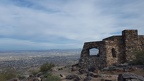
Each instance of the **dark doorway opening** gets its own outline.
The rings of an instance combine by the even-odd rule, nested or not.
[[[116,52],[114,48],[113,47],[111,51],[112,53],[112,57],[115,58],[116,56]]]

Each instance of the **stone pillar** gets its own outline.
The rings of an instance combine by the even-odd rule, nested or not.
[[[81,52],[81,58],[85,57],[89,57],[89,49],[85,49],[83,48]]]
[[[89,50],[90,46],[89,43],[85,42],[87,43],[84,43],[83,48],[81,52],[81,58],[85,57],[89,57]]]
[[[137,30],[124,30],[123,32],[122,30],[122,35],[123,39],[124,47],[125,58],[126,62],[131,61],[134,56],[133,52],[134,54],[134,51],[138,50],[138,34]]]

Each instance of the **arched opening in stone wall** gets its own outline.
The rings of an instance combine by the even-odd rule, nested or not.
[[[116,52],[114,48],[111,49],[112,55],[112,57],[115,58],[116,56]]]
[[[99,49],[95,48],[91,48],[90,50],[89,48],[89,52],[90,56],[95,56],[99,57]]]

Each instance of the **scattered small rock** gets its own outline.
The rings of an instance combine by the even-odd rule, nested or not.
[[[88,71],[84,69],[79,69],[79,73],[81,74],[88,73]]]
[[[74,79],[75,76],[73,75],[67,75],[66,78],[67,79],[72,80],[70,79]]]
[[[76,76],[74,79],[74,81],[80,81],[80,77]]]
[[[84,81],[90,81],[92,78],[89,76],[85,78]]]
[[[89,73],[87,73],[87,78],[89,76],[94,78],[98,78],[100,76],[96,74],[95,74],[91,72]]]
[[[40,77],[36,77],[32,79],[34,80],[32,81],[42,81]]]
[[[61,80],[62,79],[66,78],[66,76],[61,74],[60,75]]]
[[[41,73],[40,71],[37,75],[36,73],[36,77],[39,77],[43,75],[42,71]]]
[[[93,72],[97,71],[96,70],[96,68],[95,67],[92,67],[88,68],[88,71]]]
[[[71,71],[76,71],[77,69],[76,65],[75,67],[74,65],[71,69]]]
[[[58,68],[58,70],[63,70],[63,68]]]

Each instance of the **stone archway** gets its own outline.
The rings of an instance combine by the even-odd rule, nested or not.
[[[90,53],[91,49],[98,49],[99,45],[99,43],[97,42],[86,42],[83,47],[81,54],[81,57],[88,57],[92,55]],[[96,57],[97,53],[97,51],[95,54]]]

